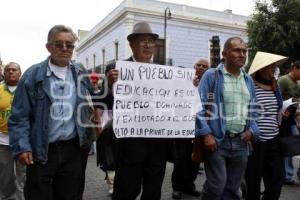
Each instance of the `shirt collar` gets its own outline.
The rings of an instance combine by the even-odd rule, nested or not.
[[[52,65],[57,66],[51,62],[51,57],[48,61],[48,64],[46,74],[47,77],[51,76],[52,72],[53,74],[55,73],[51,70],[50,66]],[[70,64],[69,66],[67,66],[69,69]]]
[[[8,86],[5,81],[3,82],[4,86],[4,90],[5,90],[10,93],[13,94],[14,94],[14,90],[12,93],[9,89]]]
[[[8,91],[9,91],[8,86],[4,80],[3,85],[4,83],[4,89]]]
[[[233,76],[232,74],[227,71],[224,65],[223,65],[221,69],[224,75]],[[243,76],[243,78],[246,74],[243,68],[240,68],[240,73],[238,77],[236,78],[239,78]]]

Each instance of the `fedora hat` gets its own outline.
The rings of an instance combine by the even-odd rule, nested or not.
[[[159,37],[158,34],[153,33],[149,24],[145,22],[140,22],[136,24],[135,24],[133,28],[132,33],[127,36],[127,40],[130,41],[137,35],[141,35],[143,34],[150,35],[154,37],[154,39],[157,39]]]
[[[258,51],[255,56],[250,68],[248,72],[249,76],[250,75],[274,63],[279,64],[287,60],[289,58],[284,56],[269,53],[263,52]]]

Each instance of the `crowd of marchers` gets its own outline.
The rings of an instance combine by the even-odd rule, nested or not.
[[[69,26],[56,25],[49,30],[46,47],[50,55],[45,60],[31,66],[21,75],[21,66],[15,62],[8,62],[0,72],[0,199],[7,200],[82,200],[85,186],[85,172],[89,153],[94,147],[92,143],[96,142],[97,163],[105,173],[110,195],[113,200],[134,200],[140,195],[141,200],[161,200],[161,190],[166,168],[166,162],[171,161],[174,166],[171,179],[174,199],[182,199],[184,194],[195,196],[202,200],[238,200],[242,198],[249,200],[263,199],[272,200],[280,199],[282,184],[295,185],[292,157],[297,152],[284,153],[282,138],[290,138],[299,134],[300,120],[300,112],[298,104],[300,99],[300,61],[292,62],[288,73],[279,77],[280,66],[286,63],[288,57],[265,52],[257,52],[247,73],[244,69],[247,57],[247,45],[241,37],[229,37],[224,44],[221,63],[215,68],[211,67],[207,59],[201,58],[195,62],[193,84],[197,88],[202,105],[195,118],[195,139],[181,138],[176,139],[164,138],[116,138],[113,129],[113,112],[114,102],[113,87],[119,77],[119,70],[115,68],[116,63],[107,64],[105,74],[107,83],[102,82],[96,72],[89,74],[83,66],[71,60],[77,37]],[[158,35],[152,32],[150,25],[144,21],[135,24],[132,31],[127,37],[133,55],[125,60],[131,62],[151,63]],[[199,160],[192,159],[196,145],[200,145],[204,152],[202,161],[206,178],[202,190],[197,189],[194,182],[202,166]],[[84,126],[91,121],[96,127]],[[210,118],[211,112],[220,117]],[[262,180],[264,187],[260,188]]]

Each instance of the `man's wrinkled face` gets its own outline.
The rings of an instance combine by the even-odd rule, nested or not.
[[[230,67],[235,68],[240,68],[244,66],[246,61],[246,57],[247,51],[246,44],[238,39],[233,39],[228,49],[222,53],[223,57],[225,60],[225,64]]]
[[[204,70],[208,69],[209,65],[208,61],[207,61],[203,59],[199,60],[195,65],[194,67],[197,71],[198,68],[202,68]]]
[[[71,60],[73,53],[74,47],[75,49],[74,43],[74,39],[72,34],[67,32],[60,32],[55,35],[50,42],[47,43],[46,47],[49,52],[50,52],[52,61],[55,65],[63,67],[69,65],[69,63]]]
[[[10,65],[5,67],[4,72],[5,82],[9,85],[15,85],[17,84],[19,80],[21,75],[21,71],[19,67],[20,66],[16,66],[18,65],[11,63],[13,64],[8,64]]]
[[[155,40],[153,36],[144,34],[146,35],[138,35],[133,38],[130,42],[130,46],[132,50],[134,58],[139,62],[150,62],[150,61],[155,49]]]

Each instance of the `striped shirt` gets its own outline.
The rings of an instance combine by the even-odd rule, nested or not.
[[[262,141],[266,141],[272,139],[277,135],[279,134],[279,129],[278,116],[279,108],[275,94],[272,90],[269,90],[263,89],[255,85],[257,103],[260,105],[260,109],[263,109],[259,111],[260,116],[258,120],[257,119],[257,124],[259,128],[261,135],[260,133],[259,139]]]

